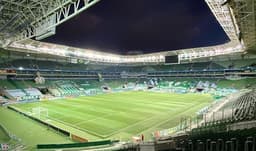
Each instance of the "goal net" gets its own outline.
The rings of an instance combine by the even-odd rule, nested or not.
[[[43,107],[34,107],[36,108],[32,108],[32,116],[34,116],[40,119],[43,117],[46,118],[48,117],[48,109]]]

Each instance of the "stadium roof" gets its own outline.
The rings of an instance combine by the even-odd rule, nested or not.
[[[178,0],[174,1],[170,0],[137,0],[132,2],[128,0],[103,0],[97,4],[78,16],[59,26],[56,31],[56,34],[41,41],[52,43],[87,49],[92,49],[111,53],[127,55],[130,54],[142,54],[172,50],[200,47],[212,46],[225,43],[229,41],[229,39],[204,0]]]
[[[36,37],[36,39],[42,39],[50,35],[55,33],[55,27],[60,24],[79,14],[80,13],[100,1],[101,0],[0,0],[0,12],[1,16],[0,21],[0,41],[2,46],[8,46],[11,42],[18,41],[30,38]]]
[[[10,50],[30,52],[31,53],[45,53],[67,57],[77,58],[91,61],[117,63],[138,63],[153,62],[160,63],[165,61],[164,56],[171,55],[178,55],[180,60],[189,60],[204,57],[209,57],[232,53],[240,53],[255,45],[255,9],[254,5],[255,0],[205,0],[218,21],[231,41],[225,44],[215,46],[198,48],[185,49],[140,55],[126,56],[123,55],[109,54],[92,50],[87,50],[65,46],[63,46],[30,40],[28,39],[36,36],[36,39],[40,39],[55,33],[55,27],[65,21],[98,2],[100,0],[86,0],[84,1],[80,0],[74,1],[69,0],[53,1],[38,1],[30,0],[26,1],[8,0],[0,0],[0,9],[3,17],[0,18],[0,45],[5,48]]]

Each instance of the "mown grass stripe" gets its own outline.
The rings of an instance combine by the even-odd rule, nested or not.
[[[87,132],[103,137],[110,137],[125,134],[125,137],[135,135],[142,132],[150,133],[159,128],[167,128],[175,126],[176,122],[168,123],[168,121],[179,121],[179,117],[189,115],[194,115],[197,110],[209,103],[212,99],[209,95],[197,94],[180,94],[166,93],[144,92],[137,92],[126,92],[103,94],[95,96],[85,96],[76,98],[62,99],[54,101],[43,101],[43,102],[14,105],[25,111],[31,111],[33,107],[41,106],[49,109],[49,113],[50,119],[58,121]]]

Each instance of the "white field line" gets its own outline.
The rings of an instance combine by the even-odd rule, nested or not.
[[[97,133],[89,131],[86,129],[82,129],[84,128],[77,127],[77,125],[88,122],[89,121],[94,121],[105,117],[112,116],[110,115],[121,113],[119,112],[115,112],[111,113],[107,112],[99,112],[97,109],[97,112],[101,113],[105,116],[100,116],[102,117],[87,120],[76,123],[73,125],[70,123],[65,122],[58,119],[52,118],[51,116],[51,119],[56,120],[54,121],[60,122],[67,125],[78,129],[79,130],[84,130],[84,131],[97,136],[101,136],[103,137],[107,135],[101,135]],[[154,116],[152,116],[141,121],[136,122],[133,124],[123,128],[115,131],[115,132],[108,135],[109,136],[113,135],[114,134],[118,133],[124,130],[137,125],[144,122],[151,120],[158,117],[162,115],[162,114],[158,114]],[[173,106],[178,106],[183,107],[189,105],[193,104],[192,103],[180,102],[176,102],[178,101],[172,102],[170,100],[170,104]],[[71,106],[75,108],[84,108],[80,105],[75,105],[78,103],[76,102],[74,103],[70,101],[68,106]],[[163,113],[163,114],[167,114],[172,112],[176,110],[171,107],[170,108],[172,109],[167,112]],[[50,112],[56,113],[62,115],[64,114],[61,112],[50,110]],[[155,127],[170,120],[171,119],[168,119],[154,126]],[[155,101],[150,101],[150,106],[153,106],[157,104],[152,102],[154,102]],[[57,104],[61,104],[65,106],[66,106],[66,104],[60,101],[61,102],[57,102]],[[162,103],[157,103],[160,105],[164,105],[168,102],[164,102]],[[145,103],[139,102],[136,103],[140,104],[144,104]],[[175,116],[173,117],[175,117],[183,113],[182,111],[181,113]],[[193,109],[191,108],[185,111],[185,112],[189,110]],[[80,101],[82,102],[82,100],[77,100]],[[92,105],[87,105],[90,106],[94,106]],[[114,101],[110,101],[108,102],[112,102]],[[71,110],[75,112],[77,111]],[[106,101],[105,99],[104,101]],[[95,109],[94,111],[96,111]],[[113,109],[112,111],[114,111]],[[172,103],[174,104],[171,104]],[[106,114],[108,115],[105,115]]]
[[[111,129],[116,131],[107,135],[102,135],[88,130],[77,126],[77,123],[76,123],[73,125],[70,123],[65,122],[58,119],[52,118],[51,116],[51,119],[56,121],[59,122],[60,122],[69,126],[76,128],[80,130],[84,130],[84,131],[97,136],[107,137],[113,135],[117,133],[120,133],[121,131],[125,131],[124,130],[137,125],[144,122],[151,120],[158,117],[162,115],[162,114],[158,114],[154,116],[152,116],[149,118],[147,118],[138,122],[136,122],[133,124],[118,130],[113,129]],[[50,112],[52,112],[62,115],[62,113],[57,111],[54,111],[50,110]],[[170,111],[163,113],[163,114],[167,114],[173,112],[173,110],[170,110]],[[163,122],[165,122],[169,120],[168,118],[166,121]],[[85,122],[84,120],[83,122]],[[162,121],[161,123],[163,123]]]
[[[73,128],[75,128],[82,131],[87,132],[91,134],[96,136],[105,137],[105,136],[92,131],[90,131],[86,129],[79,127],[76,126],[71,124],[72,123],[68,123],[61,120],[48,116],[49,117],[50,117],[51,120],[62,123],[63,124],[64,124]],[[61,113],[56,111],[55,111],[51,111],[49,112],[53,112],[59,114]]]
[[[84,109],[83,105],[82,107],[80,103],[80,106],[79,103],[70,101],[71,102],[67,102],[63,103],[64,102],[58,103],[66,106],[72,106],[74,108]],[[90,109],[99,113],[107,114],[111,111],[113,112],[113,110],[111,109],[107,109],[110,110],[110,111],[103,111],[101,110],[100,112],[94,109],[95,107],[92,105],[88,105],[87,103],[87,106],[90,106]]]
[[[164,105],[172,103],[173,106],[178,106],[189,105],[193,105],[193,103],[187,102],[171,101],[170,99],[170,102],[166,101],[162,102],[155,102],[153,99],[153,101],[151,100],[146,101],[152,104],[151,106],[158,105],[156,104],[163,105]],[[109,100],[106,100],[110,98],[103,99],[105,98],[101,98],[97,100],[103,100],[105,102],[110,102],[117,103],[117,102]],[[137,102],[131,104],[134,104],[145,105],[145,101],[139,101]],[[81,102],[83,102],[82,100],[78,99],[73,99]],[[129,104],[128,102],[127,104]]]
[[[119,111],[121,112],[110,113],[104,116],[103,116],[96,118],[83,121],[76,123],[75,124],[75,125],[79,125],[83,123],[85,123],[91,121],[95,121],[99,119],[105,119],[103,118],[108,117],[112,115],[117,114],[123,113],[127,114],[129,113],[125,112]],[[174,111],[178,109],[170,109],[170,111]],[[135,123],[137,123],[136,121]]]
[[[168,104],[171,106],[169,107],[168,108],[169,108],[173,111],[175,111],[175,109],[178,105],[178,107],[182,107],[186,104],[182,105],[178,104],[176,102],[173,104],[174,103]],[[162,108],[166,108],[168,107],[160,106],[162,107],[155,107],[159,109],[155,109],[153,110],[158,110]],[[114,110],[110,109],[107,110],[109,110],[113,113],[111,114],[115,114],[116,112]],[[84,108],[82,107],[77,105],[69,105],[72,106],[77,107],[78,106],[78,108]],[[157,105],[153,103],[152,103],[148,105],[150,106],[149,107]],[[104,112],[104,114],[109,114],[109,112]],[[145,105],[144,103],[140,103],[138,104]],[[98,110],[93,110],[96,111],[98,112]],[[186,105],[188,105],[187,103]],[[91,104],[90,106],[92,106]]]
[[[169,114],[167,113],[172,113],[172,111],[170,112],[171,111],[167,112],[166,112],[162,114],[158,114],[149,118],[147,118],[144,120],[140,121],[128,126],[118,130],[113,133],[112,132],[109,136],[119,133],[131,127],[133,127],[141,123],[143,123],[147,121],[151,120],[155,118],[157,118],[162,115]],[[184,112],[191,110],[193,108],[195,107],[193,107],[189,109]],[[171,119],[167,119],[166,121],[162,122],[161,123],[161,124],[167,121]],[[175,116],[181,115],[179,114]],[[160,124],[156,124],[159,125],[160,125]],[[183,111],[182,113],[184,113]]]
[[[82,130],[91,134],[93,134],[97,136],[105,137],[107,136],[97,133],[96,133],[92,131],[90,131],[86,129],[82,128],[78,126],[79,124],[84,123],[89,121],[93,121],[98,119],[110,116],[116,113],[110,113],[104,112],[105,113],[102,115],[106,115],[95,119],[96,118],[88,120],[85,121],[81,119],[83,121],[76,123],[75,122],[73,126],[71,123],[69,123],[65,122],[59,119],[55,118],[49,116],[51,119],[64,124],[68,126],[70,126],[77,129]],[[63,116],[63,114],[62,113],[55,110],[56,111],[49,110],[49,112],[51,112],[59,114]],[[114,130],[116,129],[110,128],[108,129]],[[75,107],[74,106],[76,107],[76,105],[71,105],[71,106]],[[69,116],[64,116],[64,118],[67,117]],[[109,114],[107,115],[104,114]],[[80,106],[79,108],[81,108]],[[96,111],[95,109],[94,111]]]
[[[173,116],[172,115],[172,119],[167,119],[155,125],[154,126],[147,129],[137,134],[138,135],[142,133],[143,132],[148,131],[146,130],[151,129],[159,126],[160,125],[161,125],[167,122],[172,120],[174,116],[175,117],[180,116],[180,115],[190,111],[191,110],[201,105],[203,103],[199,103],[198,105],[192,107],[187,110],[185,110],[185,111],[180,113]]]
[[[116,113],[109,113],[107,114],[96,118],[80,121],[82,122],[80,122],[73,124],[77,126],[84,123],[98,120],[103,118],[108,117],[115,114]]]
[[[67,103],[60,102],[62,103],[58,103],[65,106],[69,106],[67,107],[72,106],[74,108],[84,109],[84,107],[82,106],[77,104],[77,105],[73,103],[73,104],[69,102],[68,101],[68,105]],[[106,114],[110,113],[108,112],[104,112],[96,110],[93,110],[99,113]],[[90,106],[91,106],[92,109],[94,107],[91,105],[87,105]],[[72,111],[74,111],[73,109]],[[75,112],[76,112],[76,111],[75,110]]]

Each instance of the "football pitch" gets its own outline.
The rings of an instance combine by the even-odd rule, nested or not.
[[[33,108],[40,107],[48,110],[48,116],[42,112],[40,116],[41,120],[47,121],[56,126],[64,127],[68,130],[77,130],[77,133],[86,133],[82,136],[92,140],[110,138],[114,138],[129,139],[133,136],[141,134],[148,136],[156,130],[160,130],[177,126],[181,117],[188,116],[193,116],[198,110],[211,103],[213,99],[210,95],[204,94],[176,94],[168,93],[146,92],[137,92],[125,92],[102,94],[94,96],[86,96],[74,98],[60,99],[59,100],[45,101],[11,105],[25,113],[32,113]]]

